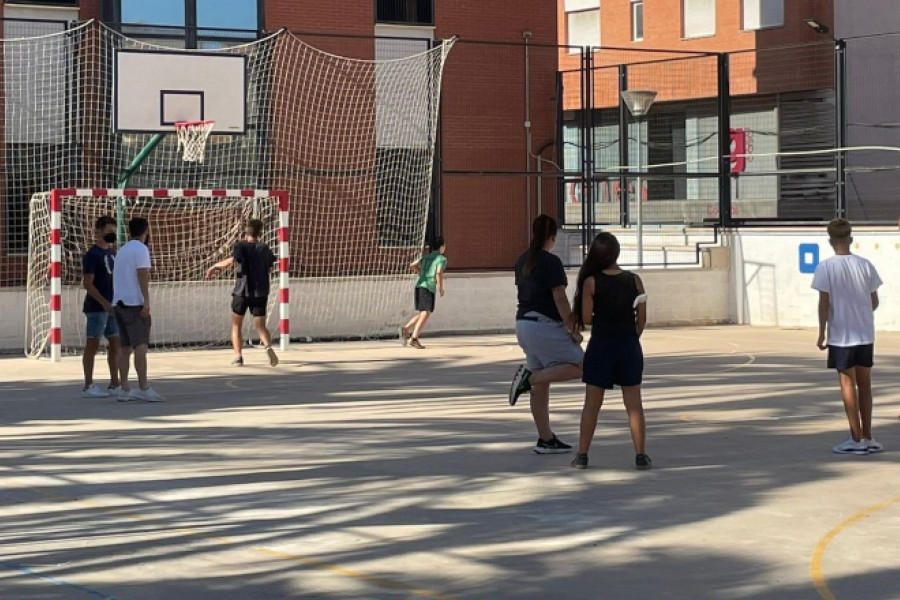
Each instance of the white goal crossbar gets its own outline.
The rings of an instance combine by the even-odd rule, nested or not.
[[[277,198],[279,219],[278,230],[278,273],[279,289],[278,293],[279,315],[280,349],[285,350],[289,347],[290,333],[289,310],[290,306],[289,275],[290,260],[289,201],[287,192],[280,190],[231,189],[138,189],[134,188],[116,189],[98,188],[90,189],[68,188],[49,190],[50,226],[50,289],[49,302],[50,324],[49,336],[51,361],[61,361],[62,349],[62,296],[63,255],[62,207],[66,197],[135,199],[194,198],[238,197],[245,198]]]

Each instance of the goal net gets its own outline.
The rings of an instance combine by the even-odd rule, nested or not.
[[[390,335],[413,312],[413,277],[408,265],[420,256],[425,239],[430,202],[442,71],[453,41],[316,38],[320,50],[289,31],[282,31],[255,42],[220,48],[213,52],[246,55],[246,134],[209,136],[202,164],[184,161],[173,129],[131,175],[128,187],[184,189],[284,189],[291,199],[291,278],[301,301],[292,305],[295,338],[363,338]],[[30,222],[29,199],[33,193],[58,188],[114,188],[118,177],[150,140],[152,133],[117,133],[113,125],[116,51],[160,51],[161,47],[127,37],[99,23],[89,22],[56,34],[27,39],[3,41],[8,185],[0,193],[0,217],[7,220],[6,246],[20,257],[13,284],[24,285],[26,271],[34,279],[41,271],[40,264],[24,265],[26,250],[30,261],[47,260],[41,250],[28,251],[28,239],[42,244],[29,229],[47,225]],[[204,255],[216,245],[207,235],[227,240],[228,229],[216,224],[199,238],[175,240],[175,223],[170,223],[173,243],[196,242]],[[88,230],[96,199],[78,197],[84,217],[76,226]],[[219,208],[194,207],[193,217],[216,220]],[[177,284],[182,291],[196,285],[190,277]],[[30,305],[29,314],[40,322],[40,309]],[[162,215],[166,202],[149,200]],[[164,251],[162,240],[155,236],[154,252]],[[73,284],[71,267],[66,267],[67,285]],[[68,215],[69,240],[76,225]],[[28,333],[31,346],[41,334]],[[179,306],[165,308],[175,314]]]
[[[55,359],[63,353],[80,350],[84,345],[82,258],[94,243],[94,223],[105,214],[125,223],[133,217],[145,217],[150,223],[151,278],[150,289],[153,323],[151,345],[163,348],[229,344],[231,323],[230,296],[234,280],[234,269],[224,270],[207,280],[207,268],[231,255],[235,242],[242,240],[247,219],[259,218],[265,226],[261,240],[281,259],[273,271],[268,310],[270,331],[281,334],[282,348],[289,341],[288,312],[288,243],[278,241],[287,238],[288,208],[286,193],[266,190],[83,190],[67,189],[35,194],[30,201],[30,236],[26,298],[26,355],[36,358],[46,353]]]

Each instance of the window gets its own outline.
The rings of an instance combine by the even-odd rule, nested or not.
[[[766,28],[783,26],[784,22],[784,0],[743,0],[743,10],[742,21],[744,30],[756,30]]]
[[[567,39],[567,45],[575,47],[587,46],[599,47],[601,42],[600,11],[600,0],[565,0]],[[579,48],[570,48],[570,53],[577,53]]]
[[[415,25],[434,25],[433,0],[376,0],[376,22]]]
[[[256,38],[263,27],[263,10],[264,0],[152,0],[104,0],[104,19],[119,26],[125,35],[171,47],[212,49],[245,43]]]
[[[633,41],[641,41],[644,37],[644,11],[643,0],[632,0],[631,5],[632,38]]]
[[[716,31],[716,19],[715,0],[683,0],[683,38],[691,38],[715,35]]]

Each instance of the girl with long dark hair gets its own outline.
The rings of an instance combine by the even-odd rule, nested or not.
[[[645,424],[641,395],[643,356],[640,339],[646,324],[646,296],[642,281],[637,274],[620,269],[617,263],[620,250],[619,242],[614,235],[603,231],[595,237],[579,273],[573,309],[573,326],[580,331],[591,325],[591,337],[585,354],[583,380],[586,385],[586,395],[581,417],[578,453],[571,467],[583,469],[587,467],[589,450],[606,390],[617,385],[621,387],[636,455],[635,462],[637,469],[651,468],[651,461],[645,450]]]
[[[566,291],[568,281],[561,260],[550,252],[555,245],[557,232],[556,220],[546,215],[540,215],[533,221],[531,242],[527,251],[520,256],[515,265],[515,281],[518,292],[518,308],[516,316],[516,333],[518,342],[526,356],[526,364],[519,367],[510,386],[509,403],[514,406],[521,393],[530,392],[531,411],[539,436],[533,450],[540,455],[571,452],[571,446],[561,441],[551,429],[549,415],[549,389],[552,382],[580,379],[583,354],[580,344],[583,336],[571,326],[571,310]]]

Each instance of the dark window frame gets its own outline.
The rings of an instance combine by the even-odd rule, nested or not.
[[[382,24],[417,26],[435,26],[435,11],[434,0],[374,0],[374,15],[375,23]],[[424,13],[423,17],[418,17],[419,12]]]
[[[142,27],[146,27],[149,33],[138,37],[150,39],[184,39],[185,49],[198,49],[200,43],[207,42],[251,41],[262,37],[265,31],[265,0],[255,0],[257,11],[257,25],[255,29],[235,29],[204,27],[198,26],[197,17],[197,5],[196,0],[183,0],[185,13],[185,19],[184,26],[171,26],[136,23],[127,23],[122,21],[122,0],[103,0],[102,12],[103,20],[112,25],[121,32],[124,27],[132,37],[136,36]],[[214,35],[217,32],[221,33],[226,32],[237,34],[246,33],[246,40],[237,35],[233,36]],[[166,30],[172,30],[172,35],[166,35]]]
[[[3,0],[4,4],[27,5],[59,7],[79,7],[79,0]]]

